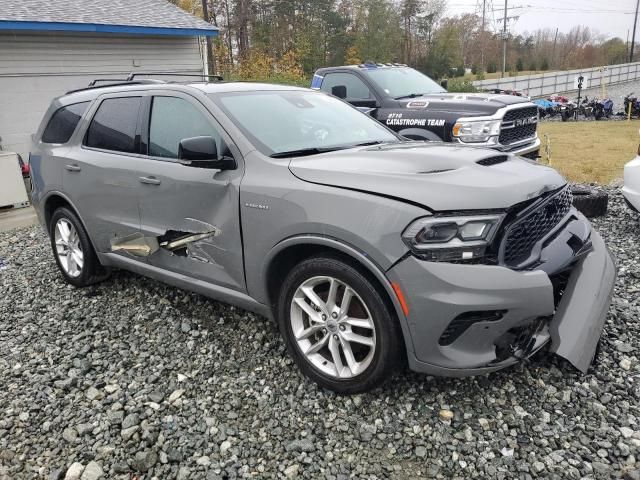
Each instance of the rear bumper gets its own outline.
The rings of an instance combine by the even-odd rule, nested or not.
[[[408,326],[414,353],[409,355],[409,364],[413,370],[435,375],[464,376],[495,371],[513,364],[531,355],[550,342],[552,351],[565,358],[583,372],[588,369],[600,337],[610,302],[615,278],[615,265],[599,234],[591,232],[592,250],[575,261],[563,286],[564,293],[558,299],[558,284],[544,270],[526,271],[514,271],[500,266],[466,265],[426,262],[410,257],[401,262],[388,272],[390,280],[399,284],[404,292],[409,309]],[[451,342],[442,342],[443,335],[451,331],[452,320],[462,318],[470,312],[499,312],[493,316],[472,323]]]

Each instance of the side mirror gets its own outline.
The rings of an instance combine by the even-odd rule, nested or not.
[[[378,103],[376,99],[347,99],[348,103],[349,103],[357,108],[361,108],[372,109],[380,108],[380,104]]]
[[[216,141],[213,137],[207,136],[201,136],[182,139],[179,144],[178,157],[179,161],[184,165],[197,168],[202,168],[224,170],[234,170],[237,166],[234,158],[228,156],[218,157]]]
[[[440,83],[441,87],[445,89],[446,90],[448,90],[448,81],[447,79],[443,79]]]
[[[333,86],[331,90],[332,95],[342,99],[346,99],[347,97],[347,90],[346,86],[342,85],[336,85],[338,86]]]

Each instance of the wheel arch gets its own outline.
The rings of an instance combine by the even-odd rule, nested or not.
[[[412,139],[428,141],[438,141],[442,143],[443,139],[433,132],[428,130],[417,128],[407,128],[397,132],[398,134]]]
[[[390,283],[383,270],[364,253],[352,246],[334,238],[310,235],[303,235],[286,239],[275,246],[265,258],[262,283],[267,300],[272,310],[276,306],[282,280],[295,265],[307,258],[324,252],[344,258],[371,280],[379,287],[395,313],[401,329],[407,353],[414,351],[408,327],[408,322],[401,305]]]
[[[78,210],[66,195],[57,191],[49,193],[42,201],[42,212],[47,234],[50,234],[50,222],[54,212],[59,208],[65,207],[71,210],[77,217],[80,221],[95,252],[97,252],[95,245],[83,219]]]

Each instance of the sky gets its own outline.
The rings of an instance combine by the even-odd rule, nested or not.
[[[636,0],[508,0],[508,17],[518,16],[518,19],[510,21],[508,29],[518,34],[543,28],[559,28],[560,32],[568,32],[574,25],[584,25],[596,30],[601,34],[608,38],[617,36],[626,41],[628,29],[631,36],[636,5]],[[454,15],[469,12],[481,11],[483,0],[447,0],[447,15]],[[496,21],[503,19],[504,0],[487,0],[487,10],[492,3],[494,12],[487,14],[489,19],[492,14]],[[636,35],[636,41],[640,41],[640,23]]]

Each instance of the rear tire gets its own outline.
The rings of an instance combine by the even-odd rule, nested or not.
[[[308,259],[295,266],[287,276],[281,290],[278,305],[278,323],[289,352],[302,372],[308,377],[323,387],[341,394],[350,394],[367,391],[378,387],[392,376],[400,363],[402,345],[398,322],[374,284],[353,266],[341,259],[328,256],[320,256]]]
[[[106,279],[109,275],[109,271],[100,264],[89,238],[81,222],[75,213],[66,207],[60,207],[53,213],[49,226],[49,233],[51,245],[55,260],[62,275],[67,282],[77,287],[83,287],[91,285]]]
[[[573,196],[573,205],[582,213],[587,217],[591,218],[605,215],[607,213],[608,203],[608,195],[605,191],[591,187],[576,185],[572,185],[571,189]]]

